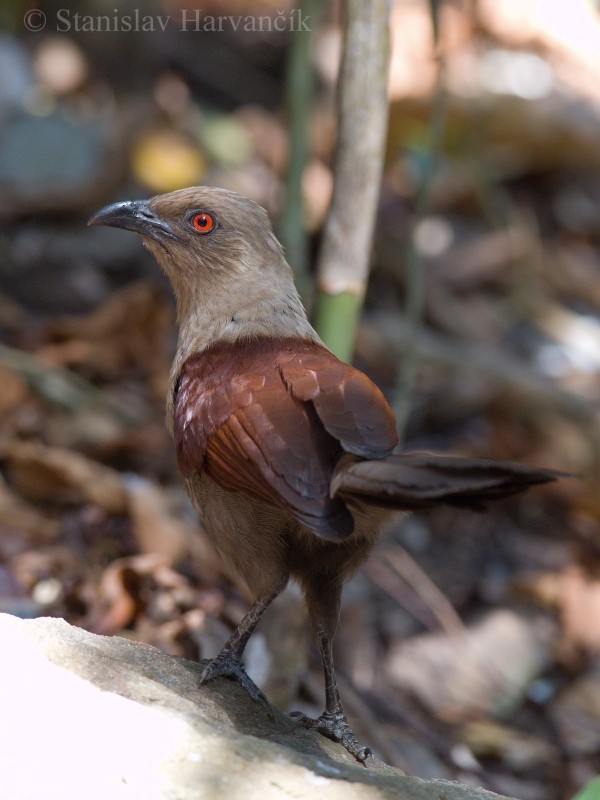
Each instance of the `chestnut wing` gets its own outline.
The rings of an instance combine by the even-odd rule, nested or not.
[[[279,365],[284,382],[294,397],[305,402],[311,402],[322,424],[329,434],[339,441],[344,451],[370,459],[378,459],[389,455],[398,443],[398,437],[395,416],[379,388],[362,372],[339,360],[324,348],[311,347],[303,350],[299,349],[281,356]]]
[[[180,468],[187,477],[195,472],[205,472],[224,488],[247,492],[287,509],[302,523],[324,538],[343,539],[353,531],[353,519],[344,502],[330,497],[330,484],[335,466],[342,452],[339,442],[325,429],[312,405],[293,396],[286,386],[278,369],[276,352],[246,352],[238,346],[235,351],[197,354],[185,363],[178,384],[175,401],[174,430]]]

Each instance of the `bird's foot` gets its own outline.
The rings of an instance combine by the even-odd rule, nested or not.
[[[332,713],[325,711],[319,718],[313,719],[300,712],[292,712],[292,716],[297,723],[310,730],[315,730],[330,739],[341,744],[356,760],[365,765],[368,757],[373,755],[371,749],[360,744],[354,735],[342,710]]]
[[[204,684],[212,680],[217,677],[223,677],[237,681],[248,693],[252,699],[262,705],[269,713],[273,714],[273,709],[271,704],[265,695],[251,679],[247,674],[239,658],[230,651],[224,650],[207,664],[200,676],[200,685]]]

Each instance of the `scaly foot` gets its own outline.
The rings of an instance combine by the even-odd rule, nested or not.
[[[206,666],[200,676],[200,685],[204,684],[217,677],[224,677],[235,680],[247,691],[251,698],[262,705],[269,713],[273,714],[273,709],[268,699],[250,678],[247,674],[239,658],[229,651],[222,651],[219,655],[212,659]]]
[[[348,752],[364,765],[368,757],[373,755],[370,748],[360,745],[349,726],[345,714],[341,711],[332,714],[326,711],[317,719],[313,719],[300,712],[292,712],[292,716],[297,723],[310,730],[315,730],[330,739],[341,744]]]

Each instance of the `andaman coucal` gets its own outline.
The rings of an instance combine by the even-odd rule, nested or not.
[[[249,199],[219,188],[194,187],[139,201],[113,203],[96,213],[88,224],[120,227],[140,234],[170,280],[176,296],[179,341],[171,373],[167,402],[167,418],[189,494],[217,551],[246,580],[255,603],[219,653],[202,672],[201,683],[222,675],[238,679],[254,699],[264,701],[264,696],[246,674],[241,662],[244,648],[264,611],[292,577],[302,587],[325,673],[326,708],[316,721],[300,715],[299,722],[339,742],[363,764],[371,751],[358,743],[347,722],[336,685],[331,645],[338,620],[342,586],[366,558],[392,514],[444,504],[479,508],[489,501],[555,479],[557,472],[510,463],[423,453],[393,452],[398,443],[394,414],[380,391],[363,373],[337,359],[322,343],[306,316],[281,246],[273,234],[266,211]]]

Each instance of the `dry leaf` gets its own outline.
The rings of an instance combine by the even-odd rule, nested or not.
[[[145,555],[117,559],[105,569],[99,583],[95,605],[90,614],[88,624],[96,633],[111,634],[128,626],[145,607],[142,597],[141,585],[143,580],[149,576],[163,563],[161,557]]]
[[[172,327],[172,310],[165,293],[153,284],[140,280],[113,294],[106,303],[91,313],[55,321],[49,327],[49,335],[55,341],[38,351],[38,356],[53,365],[85,368],[86,373],[110,380],[126,377],[132,368],[149,376],[157,397],[164,398],[170,366],[171,351],[170,346]]]
[[[197,562],[202,564],[203,574],[216,576],[224,574],[224,566],[202,531],[199,520],[189,524],[174,513],[172,496],[159,485],[138,476],[127,476],[126,483],[129,496],[129,510],[132,522],[133,531],[142,553],[159,553],[166,564],[173,565],[191,555]]]
[[[127,491],[118,472],[91,460],[80,454],[70,450],[48,447],[40,443],[18,440],[14,440],[0,445],[0,457],[7,462],[9,476],[12,484],[27,497],[37,501],[56,503],[79,503],[88,502],[99,506],[112,514],[125,514],[127,510]]]
[[[577,680],[561,693],[550,705],[549,712],[560,734],[563,746],[572,754],[582,755],[597,753],[600,749],[600,670],[597,663],[595,668]]]
[[[557,600],[560,611],[562,625],[561,648],[564,656],[569,657],[578,649],[582,649],[592,652],[600,652],[600,579],[587,575],[581,567],[574,565],[566,568],[560,575]]]
[[[23,403],[29,392],[26,381],[15,371],[3,365],[0,365],[0,386],[2,386],[2,390],[0,394],[0,414],[3,415],[17,408]]]
[[[154,553],[120,558],[111,563],[103,572],[90,612],[86,621],[86,626],[98,633],[111,634],[135,625],[134,630],[139,634],[142,628],[145,632],[143,637],[156,643],[158,629],[165,626],[162,638],[166,641],[168,630],[175,636],[188,628],[190,624],[199,625],[205,617],[204,612],[197,608],[199,604],[198,594],[186,578],[169,567],[162,556]],[[189,616],[187,612],[199,612]]]
[[[5,551],[7,532],[18,532],[25,541],[22,546],[27,543],[37,545],[42,542],[55,539],[59,532],[59,521],[49,518],[47,514],[40,513],[35,507],[28,504],[15,493],[11,491],[0,477],[0,528],[3,538],[3,551]]]
[[[461,741],[468,746],[476,757],[493,757],[502,761],[506,766],[515,771],[525,771],[540,765],[553,763],[558,757],[557,749],[548,742],[540,738],[487,720],[468,723],[463,729],[460,734]]]
[[[487,714],[502,716],[511,712],[520,704],[530,681],[544,669],[550,659],[551,629],[545,620],[528,620],[506,610],[491,613],[475,625],[455,634],[435,633],[416,636],[392,649],[385,663],[385,671],[391,683],[397,687],[412,693],[439,718],[449,721],[460,721]]]
[[[583,651],[589,653],[600,653],[600,580],[597,576],[588,574],[583,568],[577,565],[569,565],[560,571],[544,571],[519,580],[516,586],[522,593],[543,605],[558,610],[561,622],[559,649],[561,657],[568,662]]]

